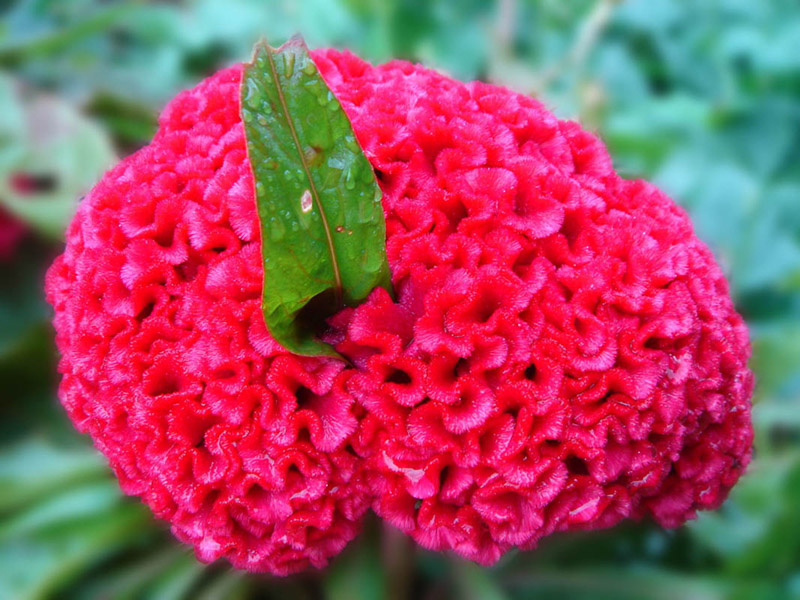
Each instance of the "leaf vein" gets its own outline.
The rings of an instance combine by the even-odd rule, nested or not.
[[[279,78],[273,56],[272,48],[267,48],[267,56],[271,73],[275,81],[276,89],[287,123],[288,127],[297,150],[300,161],[308,180],[312,197],[319,210],[325,233],[328,248],[331,258],[335,284],[334,291],[336,302],[341,307],[343,300],[343,287],[340,269],[335,251],[331,232],[323,206],[321,202],[301,145],[284,96],[282,85]]]

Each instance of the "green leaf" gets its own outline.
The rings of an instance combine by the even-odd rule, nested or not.
[[[380,541],[374,526],[374,522],[370,522],[366,532],[329,567],[322,584],[325,600],[380,600],[390,597],[401,597],[397,589],[392,590],[393,594],[388,593],[388,575],[381,557]]]
[[[48,311],[41,292],[41,274],[38,269],[32,268],[30,264],[17,259],[6,264],[0,264],[0,280],[3,284],[0,288],[0,361],[8,357],[23,341],[25,336],[34,326],[47,321]]]
[[[116,160],[110,140],[105,132],[93,121],[85,117],[71,105],[57,98],[41,94],[27,99],[21,82],[0,73],[0,205],[45,235],[59,240],[73,215],[81,196],[87,193],[102,175]],[[14,183],[15,177],[21,175],[45,182],[41,189],[22,190]]]
[[[71,597],[59,592],[65,587],[85,576],[88,570],[121,549],[137,542],[137,537],[150,528],[152,517],[142,506],[125,503],[112,513],[103,513],[90,520],[78,522],[72,527],[64,527],[42,535],[26,536],[0,545],[0,590],[4,598],[23,598],[32,600]]]
[[[172,564],[161,573],[154,585],[149,587],[147,597],[153,600],[179,600],[190,597],[189,593],[191,589],[203,575],[203,565],[196,560],[193,555],[187,553],[182,555]]]
[[[302,39],[294,38],[276,50],[262,42],[256,45],[252,62],[246,65],[242,82],[242,116],[246,132],[248,153],[254,176],[258,211],[261,227],[264,280],[262,307],[266,324],[274,339],[296,354],[337,356],[334,350],[315,337],[315,326],[344,305],[358,305],[378,285],[390,290],[390,273],[385,252],[385,227],[380,190],[373,171],[356,138],[351,125],[338,100],[323,81]]]
[[[195,596],[196,600],[216,600],[222,598],[229,600],[241,600],[248,597],[250,585],[249,581],[244,577],[243,573],[235,571],[229,571],[214,579],[213,582],[207,585]]]
[[[90,578],[86,581],[81,581],[77,589],[71,590],[76,600],[94,600],[98,598],[104,598],[108,600],[134,600],[148,596],[143,591],[151,591],[155,582],[157,588],[161,578],[174,570],[175,565],[193,559],[187,554],[185,548],[172,541],[165,541],[159,536],[146,546],[147,550],[143,556],[134,552],[122,559],[104,567],[96,578]]]
[[[460,561],[456,563],[456,568],[458,575],[456,579],[457,588],[459,591],[459,597],[468,600],[508,600],[509,596],[492,575],[491,571],[471,563]]]
[[[0,64],[13,63],[23,58],[29,58],[35,56],[48,56],[65,50],[85,39],[103,32],[111,26],[119,23],[129,16],[132,8],[137,4],[139,0],[129,0],[98,10],[94,13],[67,27],[61,27],[42,34],[31,36],[17,30],[12,30],[12,35],[0,40]]]
[[[48,496],[57,490],[66,488],[74,484],[97,480],[107,476],[107,468],[100,454],[90,449],[72,449],[57,446],[50,442],[39,440],[34,438],[9,446],[4,446],[0,452],[0,489],[4,490],[0,500],[0,512],[7,511],[26,506],[42,496]]]

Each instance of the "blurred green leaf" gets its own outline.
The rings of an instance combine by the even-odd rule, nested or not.
[[[154,130],[156,114],[171,97],[219,68],[248,58],[252,44],[263,35],[278,43],[300,30],[313,46],[345,46],[373,61],[398,57],[421,61],[465,79],[492,79],[529,94],[533,89],[559,115],[579,117],[602,134],[623,176],[652,178],[690,212],[699,236],[709,244],[731,279],[735,300],[750,324],[758,389],[754,415],[757,437],[755,461],[721,510],[703,514],[691,525],[670,532],[648,523],[622,525],[611,530],[550,536],[535,551],[512,553],[491,570],[472,566],[438,553],[414,550],[408,595],[434,600],[471,595],[482,598],[783,600],[800,597],[800,532],[797,528],[800,432],[800,83],[800,7],[795,0],[630,0],[620,3],[582,61],[562,60],[574,48],[584,22],[598,4],[595,0],[422,1],[418,0],[189,0],[168,3],[91,0],[0,0],[0,62],[8,71],[0,80],[0,186],[0,202],[50,236],[58,236],[75,203],[113,160],[110,138],[124,154],[147,142]],[[167,536],[142,505],[122,499],[102,458],[66,433],[70,427],[52,395],[53,355],[39,284],[53,253],[31,235],[12,264],[0,266],[0,587],[1,599],[137,600],[141,598],[257,598],[380,597],[395,590],[396,575],[386,571],[384,551],[369,531],[322,574],[282,579],[235,574],[225,564],[205,567]],[[9,172],[22,168],[50,193],[15,197],[7,195]],[[553,65],[558,67],[544,90],[536,86]],[[46,135],[34,137],[30,115]],[[84,106],[96,121],[83,117],[75,107]]]
[[[55,529],[56,531],[65,524],[69,526],[88,517],[95,518],[112,510],[118,503],[121,497],[118,486],[112,479],[87,484],[83,484],[73,489],[55,489],[45,498],[39,497],[33,505],[5,520],[0,528],[0,544],[10,538],[30,536]]]
[[[51,237],[61,238],[81,196],[87,192],[115,160],[110,141],[104,131],[82,116],[72,107],[54,97],[39,95],[28,98],[19,82],[0,74],[0,193],[0,203],[19,218]]]
[[[459,598],[466,600],[508,600],[510,597],[501,587],[499,583],[492,577],[492,572],[486,569],[470,563],[464,562],[459,562],[456,572],[456,586]]]
[[[157,579],[147,590],[147,597],[153,600],[180,600],[188,597],[194,585],[203,575],[203,565],[196,560],[191,554],[186,553],[173,562],[169,567],[161,570]]]
[[[0,450],[0,489],[4,490],[0,498],[0,514],[43,498],[48,498],[50,493],[64,488],[75,482],[82,482],[108,477],[108,469],[103,458],[93,450],[57,447],[46,441],[33,438]]]
[[[175,564],[193,564],[198,570],[203,568],[187,552],[185,548],[179,547],[175,544],[165,544],[162,549],[150,547],[148,554],[142,557],[134,555],[130,557],[120,565],[109,564],[96,579],[84,582],[71,590],[76,600],[95,600],[99,598],[106,598],[110,600],[134,600],[145,595],[144,591],[155,582],[157,587],[160,580],[169,581]],[[188,597],[179,593],[177,597]],[[184,571],[178,566],[178,572]]]
[[[216,579],[207,586],[195,596],[195,600],[215,600],[224,598],[226,600],[238,600],[246,598],[250,589],[250,586],[244,574],[233,571],[229,571]]]
[[[35,325],[44,321],[47,315],[47,310],[41,295],[41,285],[42,273],[29,265],[19,262],[12,262],[8,264],[0,264],[0,279],[3,283],[0,287],[0,360],[7,357],[24,341],[24,337]]]
[[[44,3],[22,2],[22,6],[31,6],[31,10],[38,13],[43,19],[34,21],[34,27],[25,27],[25,20],[32,15],[24,10],[13,11],[6,23],[5,35],[0,40],[0,65],[6,65],[21,60],[50,55],[66,49],[88,37],[104,31],[129,16],[130,10],[139,0],[118,3],[93,11],[89,15],[85,13],[87,2],[77,2],[73,1],[68,4],[81,12],[72,14],[80,15],[78,19],[66,27],[54,25],[47,27],[42,21],[52,13],[42,10],[43,6],[54,3]],[[79,8],[79,3],[85,6]]]
[[[138,506],[126,505],[115,512],[112,518],[103,513],[93,520],[81,522],[79,529],[64,528],[45,536],[32,536],[18,539],[0,546],[0,592],[5,597],[23,600],[34,600],[40,598],[58,597],[56,592],[82,575],[87,568],[109,556],[123,546],[130,544],[133,537],[151,517]]]
[[[352,543],[338,559],[328,568],[323,586],[326,600],[382,600],[388,597],[387,577],[381,562],[381,556],[375,535],[363,534],[361,538]]]

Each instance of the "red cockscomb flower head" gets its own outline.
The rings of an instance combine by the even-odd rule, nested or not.
[[[489,564],[511,547],[530,548],[551,531],[608,527],[627,517],[651,516],[668,528],[721,503],[748,463],[752,439],[749,408],[752,383],[747,332],[730,299],[727,284],[707,248],[695,237],[686,214],[651,184],[619,178],[601,142],[574,123],[559,121],[537,101],[493,85],[460,82],[403,61],[374,67],[346,52],[316,51],[313,58],[348,115],[383,189],[388,254],[396,300],[377,288],[362,306],[343,310],[329,321],[328,340],[350,361],[292,356],[270,338],[260,310],[262,265],[252,177],[239,110],[240,65],[223,71],[169,103],[152,143],[111,170],[83,202],[68,232],[66,250],[49,272],[47,286],[61,352],[61,398],[73,420],[109,459],[126,492],[141,496],[204,561],[224,556],[240,568],[286,573],[323,564],[355,535],[368,506],[423,545]]]

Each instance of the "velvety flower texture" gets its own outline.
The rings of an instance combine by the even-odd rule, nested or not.
[[[223,71],[169,103],[154,141],[109,172],[83,202],[68,232],[66,251],[49,272],[47,283],[62,358],[61,398],[72,419],[109,459],[126,493],[138,495],[207,561],[225,556],[237,567],[283,574],[324,564],[358,532],[359,521],[369,507],[427,548],[449,550],[487,565],[511,547],[532,548],[542,536],[558,530],[609,527],[624,518],[651,516],[668,528],[720,504],[749,461],[752,436],[748,407],[752,386],[747,330],[733,308],[724,277],[682,210],[649,183],[618,178],[601,143],[575,123],[558,120],[537,101],[493,85],[460,82],[403,61],[374,67],[346,52],[316,51],[313,58],[346,111],[384,191],[388,254],[397,300],[377,288],[364,304],[332,317],[327,339],[352,362],[294,356],[283,351],[267,333],[260,311],[261,263],[253,184],[239,112],[240,65]]]

